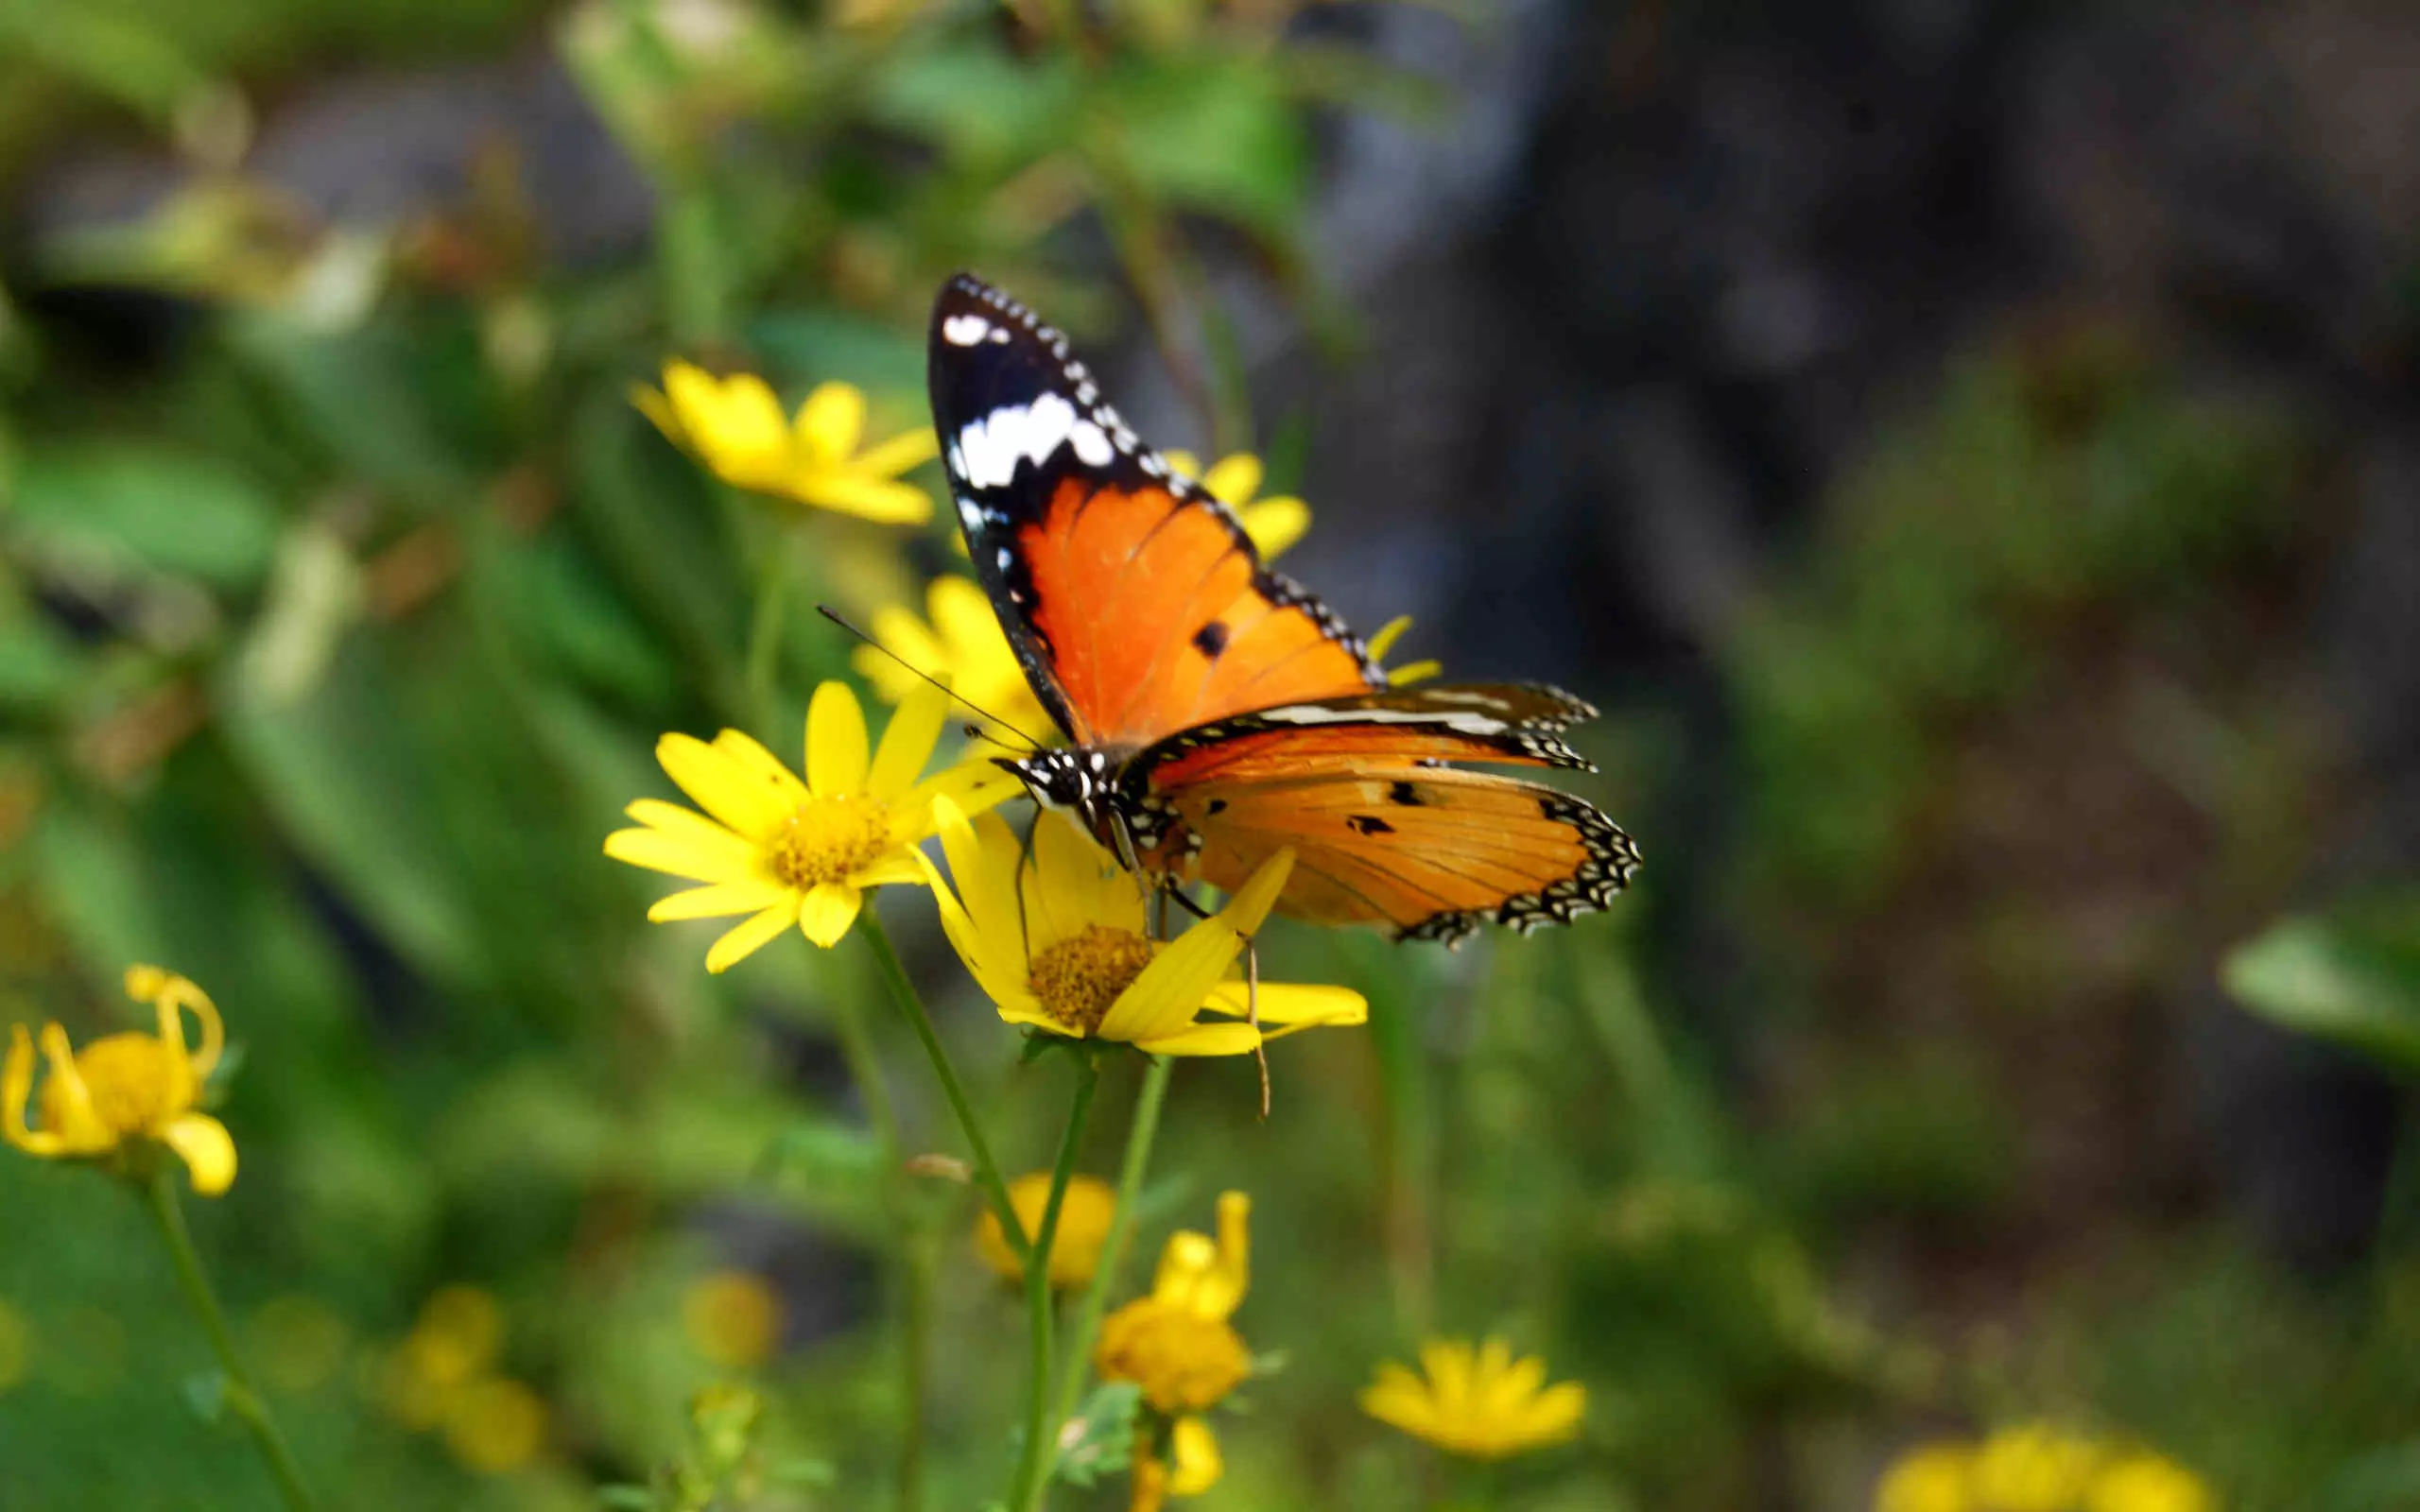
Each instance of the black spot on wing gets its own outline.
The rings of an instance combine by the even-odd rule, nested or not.
[[[1376,816],[1354,815],[1347,817],[1345,822],[1349,828],[1365,836],[1377,833],[1394,833],[1393,826]]]
[[[1216,660],[1226,649],[1230,635],[1228,627],[1222,621],[1213,620],[1204,624],[1192,637],[1192,644],[1206,658]]]
[[[1403,806],[1423,806],[1425,801],[1409,781],[1397,781],[1391,785],[1388,796],[1390,802]]]

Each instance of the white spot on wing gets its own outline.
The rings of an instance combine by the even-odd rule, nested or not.
[[[1351,723],[1441,726],[1460,733],[1481,737],[1499,734],[1509,728],[1504,721],[1471,713],[1440,713],[1423,711],[1395,711],[1361,708],[1334,708],[1316,705],[1295,705],[1260,711],[1254,717],[1271,723],[1306,726]]]
[[[1070,429],[1070,439],[1077,457],[1088,466],[1098,467],[1109,464],[1114,455],[1109,438],[1099,426],[1088,421],[1080,421]]]
[[[956,346],[966,347],[974,346],[993,335],[994,329],[990,321],[979,316],[972,314],[962,314],[947,318],[942,323],[941,333],[944,340]]]
[[[1026,405],[1000,407],[960,428],[957,440],[961,458],[961,471],[968,483],[977,488],[1002,487],[1011,481],[1020,461],[1042,462],[1067,440],[1078,421],[1074,406],[1057,393],[1044,393]]]

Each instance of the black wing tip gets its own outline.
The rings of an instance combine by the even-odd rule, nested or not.
[[[1635,842],[1608,817],[1583,799],[1558,791],[1540,799],[1541,812],[1580,831],[1587,854],[1572,874],[1532,893],[1513,896],[1491,909],[1452,911],[1436,914],[1395,932],[1396,940],[1435,940],[1456,950],[1486,922],[1495,922],[1525,935],[1549,924],[1568,924],[1583,916],[1607,910],[1639,869],[1643,860]]]

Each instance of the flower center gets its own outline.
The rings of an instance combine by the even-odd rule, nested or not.
[[[1135,1382],[1152,1407],[1170,1414],[1206,1410],[1217,1403],[1252,1373],[1247,1347],[1229,1322],[1146,1297],[1122,1308],[1105,1322],[1096,1361],[1104,1377]]]
[[[167,1045],[153,1036],[127,1032],[97,1040],[77,1054],[74,1064],[90,1092],[95,1117],[118,1137],[146,1133],[161,1128],[192,1107],[198,1088],[188,1066],[181,1067]],[[43,1123],[51,1131],[65,1127],[64,1085],[56,1076],[45,1080],[41,1100]]]
[[[1048,1014],[1072,1034],[1086,1038],[1095,1032],[1118,997],[1150,962],[1159,946],[1131,931],[1092,923],[1078,934],[1052,946],[1032,958],[1028,985]]]
[[[767,842],[766,866],[781,883],[804,891],[827,883],[840,882],[874,861],[888,846],[890,833],[888,807],[882,800],[862,794],[812,798],[800,807]]]

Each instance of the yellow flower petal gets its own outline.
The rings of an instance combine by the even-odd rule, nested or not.
[[[735,858],[720,848],[701,847],[690,837],[649,829],[628,829],[608,833],[603,848],[607,856],[629,864],[703,883],[740,883],[756,877],[755,853],[752,849]]]
[[[1140,935],[1146,931],[1145,906],[1139,885],[1067,815],[1046,810],[1037,816],[1033,826],[1031,865],[1020,868],[1028,950],[1036,954],[1097,923]]]
[[[1265,1029],[1283,1026],[1288,1032],[1312,1026],[1354,1025],[1367,1022],[1368,1004],[1361,994],[1340,986],[1262,982],[1258,986],[1258,1020]],[[1222,983],[1209,993],[1206,1006],[1240,1019],[1249,1016],[1248,984],[1237,980]]]
[[[895,808],[900,817],[895,832],[905,844],[935,833],[932,819],[937,802],[946,799],[966,817],[982,814],[1024,791],[1022,783],[1012,775],[983,758],[959,763],[922,781]]]
[[[929,522],[934,508],[930,495],[913,485],[873,478],[850,472],[826,473],[800,472],[786,480],[785,487],[793,496],[809,505],[863,518],[880,524],[917,525]]]
[[[835,468],[847,461],[856,451],[862,433],[866,404],[862,392],[849,384],[828,381],[813,390],[801,406],[796,417],[796,436],[809,462],[823,468]]]
[[[1311,512],[1303,500],[1290,496],[1279,496],[1240,507],[1237,512],[1241,524],[1264,560],[1273,559],[1301,541],[1311,524]]]
[[[666,735],[658,742],[657,756],[666,772],[702,810],[749,841],[760,841],[788,817],[792,808],[783,803],[771,786],[727,751],[677,731]]]
[[[1199,921],[1163,950],[1119,995],[1098,1029],[1101,1038],[1140,1041],[1163,1040],[1185,1027],[1225,974],[1246,937],[1262,923],[1292,870],[1293,853],[1288,849],[1262,865],[1214,918]]]
[[[852,651],[852,666],[885,701],[896,704],[924,681],[915,672],[942,677],[952,670],[940,640],[928,626],[904,606],[890,604],[873,610],[868,628],[878,645],[859,645]]]
[[[720,973],[777,937],[798,919],[798,903],[786,896],[782,902],[768,908],[724,934],[710,947],[705,966],[711,973]]]
[[[860,911],[864,896],[857,887],[842,883],[825,883],[818,885],[805,894],[799,907],[798,919],[801,931],[817,945],[829,949],[845,936]]]
[[[980,988],[991,997],[1007,1022],[1048,1025],[1050,1022],[1026,986],[1021,951],[1014,962],[996,959],[961,903],[928,858],[917,851],[915,858],[927,879],[945,935]]]
[[[648,910],[648,919],[655,923],[761,912],[779,903],[790,894],[788,888],[770,881],[752,880],[710,885],[679,892],[659,900]]]
[[[1199,482],[1201,475],[1201,467],[1197,455],[1184,448],[1163,450],[1162,458],[1174,471],[1187,478]]]
[[[757,847],[716,821],[688,809],[663,800],[644,799],[632,801],[625,810],[628,816],[698,850],[720,856],[742,868],[752,864],[758,853]]]
[[[944,798],[934,802],[938,830],[953,881],[985,954],[1000,962],[1017,961],[1019,980],[1028,942],[1016,888],[1021,851],[1013,833],[996,815],[986,814],[970,820],[954,803]]]
[[[1257,456],[1249,453],[1237,453],[1223,458],[1212,467],[1201,479],[1201,485],[1208,492],[1232,506],[1241,507],[1251,502],[1261,486],[1264,476],[1263,464]]]
[[[1168,1034],[1133,1040],[1135,1048],[1149,1054],[1199,1057],[1251,1054],[1262,1041],[1262,1037],[1248,1024],[1229,1022],[1194,1022]]]
[[[940,453],[939,438],[932,427],[925,425],[896,435],[872,446],[854,458],[851,470],[864,476],[875,478],[894,478],[934,459]]]
[[[943,688],[921,681],[899,702],[889,722],[866,780],[866,792],[887,803],[896,802],[913,788],[938,743],[949,714],[951,697]]]
[[[1170,1451],[1173,1467],[1167,1488],[1170,1495],[1183,1497],[1200,1495],[1215,1486],[1223,1475],[1223,1463],[1215,1435],[1204,1419],[1195,1415],[1179,1418],[1172,1426]]]
[[[1395,644],[1414,624],[1413,616],[1403,614],[1387,621],[1366,643],[1366,651],[1373,662],[1382,662]]]
[[[855,693],[843,682],[829,679],[818,686],[810,704],[806,730],[807,783],[817,798],[847,797],[864,792],[869,766],[869,740],[862,710]]]
[[[1391,669],[1386,673],[1390,687],[1407,686],[1433,679],[1443,672],[1442,662],[1434,659],[1426,659]]]
[[[805,802],[810,794],[805,784],[754,737],[734,729],[720,730],[711,744],[727,756],[742,770],[765,783],[776,804],[785,815]]]
[[[0,1133],[11,1143],[34,1155],[48,1156],[59,1153],[60,1141],[56,1135],[31,1128],[27,1121],[27,1105],[30,1099],[36,1057],[32,1040],[23,1024],[11,1026],[11,1040],[4,1071],[0,1071]]]
[[[236,1175],[237,1160],[234,1144],[226,1127],[208,1114],[189,1112],[171,1122],[160,1134],[161,1139],[181,1157],[188,1168],[192,1188],[199,1194],[212,1197],[222,1194],[230,1187]]]
[[[691,442],[666,396],[657,390],[643,385],[632,385],[628,391],[629,400],[658,430],[666,439],[684,450],[690,449]]]
[[[925,885],[926,880],[925,872],[918,863],[920,856],[913,851],[890,851],[857,870],[845,879],[850,885],[862,889],[885,885]]]

